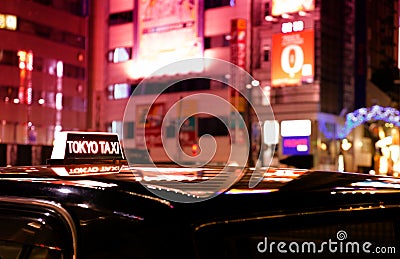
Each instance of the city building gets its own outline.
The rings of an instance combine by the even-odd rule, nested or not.
[[[382,174],[392,173],[398,160],[395,155],[399,147],[395,140],[398,134],[396,110],[399,98],[394,82],[399,73],[395,66],[398,59],[398,1],[383,2],[356,0],[330,1],[300,1],[257,0],[247,1],[222,0],[206,1],[174,1],[100,0],[92,2],[90,54],[91,73],[89,77],[89,91],[94,93],[89,97],[88,108],[92,118],[88,126],[94,130],[105,130],[128,134],[123,138],[137,149],[141,130],[135,122],[123,124],[124,113],[129,97],[144,78],[153,76],[158,67],[184,58],[203,57],[216,58],[232,62],[248,71],[256,80],[257,84],[253,87],[260,87],[268,98],[276,119],[261,122],[261,127],[252,127],[252,137],[260,137],[255,132],[274,128],[280,133],[275,137],[265,136],[255,148],[264,152],[276,151],[272,164],[294,165],[306,161],[302,166],[324,169],[363,171],[375,170]],[[198,90],[212,92],[227,89],[223,87],[205,83],[182,86],[183,92]],[[391,135],[393,149],[385,155],[379,154],[383,150],[374,143]],[[180,76],[172,74],[163,74],[153,80],[173,80]],[[175,103],[183,94],[176,90],[166,99]],[[262,97],[249,94],[258,105],[270,106]],[[386,170],[377,167],[384,159],[388,160]],[[378,131],[377,139],[372,135]],[[253,117],[252,123],[259,124]]]
[[[247,71],[250,66],[250,33],[250,29],[251,3],[246,1],[116,1],[103,0],[92,2],[93,19],[91,24],[93,39],[90,44],[92,74],[89,78],[89,86],[93,88],[92,98],[89,102],[89,108],[93,115],[92,128],[97,131],[109,130],[122,134],[124,113],[128,99],[145,77],[154,83],[180,80],[182,70],[170,71],[166,74],[157,74],[157,70],[165,65],[185,59],[203,57],[232,61]],[[217,95],[227,99],[229,95],[228,88],[216,80],[194,79],[171,88],[167,96],[158,107],[156,116],[163,116],[168,109],[181,98],[193,91]],[[191,152],[190,148],[196,148],[198,139],[195,135],[201,132],[216,136],[217,142],[224,147],[219,154],[220,162],[225,160],[229,142],[226,131],[210,132],[219,121],[208,118],[196,118],[194,122],[190,121],[185,140],[180,140],[184,150]],[[126,123],[124,138],[124,147],[144,148],[143,129],[148,126],[134,119]],[[141,113],[146,110],[146,106],[155,90],[150,85],[143,91],[142,106],[135,107],[133,113]],[[153,158],[164,161],[168,160],[159,142],[150,144]],[[202,106],[207,106],[207,101],[203,99],[193,100],[193,112],[200,111]],[[219,75],[217,67],[215,77],[223,81],[230,77],[223,70]],[[160,139],[161,128],[153,128],[153,133],[147,137]],[[190,68],[186,70],[187,75],[203,72],[201,68]],[[240,39],[232,40],[232,32],[241,33]],[[231,115],[229,110],[220,115],[227,119]],[[171,139],[179,133],[172,129],[170,135]],[[234,44],[236,48],[235,60],[231,54]],[[214,126],[201,127],[202,123]],[[243,127],[237,131],[243,133]]]
[[[5,0],[0,2],[0,150],[0,165],[42,163],[45,156],[42,147],[52,146],[55,131],[63,130],[85,130],[87,126],[87,51],[88,29],[88,8],[86,0]]]
[[[0,143],[52,145],[55,131],[66,130],[86,130],[87,114],[87,66],[88,12],[86,0],[63,0],[59,1],[47,0],[6,0],[0,2]]]
[[[393,135],[393,161],[389,161],[393,166],[398,160],[398,145],[395,141],[398,135],[398,115],[391,107],[397,108],[399,99],[398,90],[394,84],[399,71],[396,67],[398,56],[398,1],[377,2],[352,0],[336,1],[298,1],[298,7],[283,1],[261,1],[261,7],[255,8],[260,14],[254,23],[257,47],[253,49],[253,57],[257,57],[252,70],[254,76],[270,89],[272,107],[281,127],[281,136],[278,153],[280,158],[295,155],[303,155],[296,160],[290,159],[288,164],[297,163],[307,155],[312,154],[312,163],[315,168],[368,172],[374,170],[384,174],[394,172],[388,168],[383,170],[375,163],[376,157],[381,157],[376,151],[375,144],[379,138],[375,139],[368,127],[372,125],[382,132],[386,132],[385,137]],[[306,133],[295,131],[287,132],[287,128],[308,127]],[[391,160],[390,155],[386,155],[384,159]],[[387,116],[378,116],[384,112]]]

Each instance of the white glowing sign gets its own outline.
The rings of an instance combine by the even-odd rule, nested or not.
[[[282,23],[281,27],[281,31],[282,33],[299,32],[304,30],[304,22],[302,21],[296,21],[292,22],[288,22]]]
[[[311,121],[309,120],[287,120],[281,122],[281,136],[285,137],[292,136],[310,136],[311,134]]]
[[[77,132],[57,132],[55,142],[51,159],[83,159],[81,158],[90,159],[123,159],[123,154],[117,134],[107,133],[95,133],[91,132],[87,133]]]
[[[273,16],[277,16],[289,13],[303,12],[315,10],[315,5],[314,0],[272,0],[272,10],[271,12]]]
[[[188,58],[197,58],[202,57],[203,52],[201,34],[199,30],[200,26],[198,13],[199,7],[199,0],[187,1],[164,1],[142,0],[139,3],[139,9],[138,36],[137,36],[139,48],[138,59],[138,74],[145,76],[168,64]],[[183,72],[181,71],[167,71],[171,74]],[[195,71],[182,71],[184,72],[199,72],[197,67]],[[190,68],[182,68],[190,70]]]

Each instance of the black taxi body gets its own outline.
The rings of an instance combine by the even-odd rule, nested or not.
[[[31,167],[6,167],[0,169],[0,258],[322,258],[352,258],[356,257],[383,258],[400,258],[400,179],[396,178],[352,173],[317,171],[277,168],[246,168],[240,178],[229,188],[209,199],[198,202],[179,202],[166,199],[154,194],[149,187],[153,186],[166,193],[170,192],[184,196],[193,195],[188,191],[178,191],[160,184],[161,179],[143,176],[148,167],[139,165],[132,167],[120,161],[69,161],[66,157],[64,161],[55,160],[48,165]],[[171,178],[183,182],[202,182],[215,176],[216,168],[182,168],[165,166]],[[255,188],[249,188],[249,180],[255,169],[264,178]]]

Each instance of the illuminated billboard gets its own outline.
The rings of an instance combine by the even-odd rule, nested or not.
[[[294,13],[302,11],[311,11],[315,9],[315,1],[313,0],[272,0],[272,7],[271,14],[274,16],[279,16],[285,13]]]
[[[139,0],[139,7],[137,44],[139,45],[139,50],[137,54],[138,68],[144,76],[168,64],[184,59],[202,57],[203,49],[201,26],[199,22],[199,0],[169,1]],[[189,70],[198,70],[198,68],[186,68],[190,71],[183,72],[193,72]],[[167,71],[171,74],[183,71]]]
[[[303,155],[310,154],[310,136],[295,136],[291,137],[283,137],[282,140],[282,154],[285,155]]]
[[[272,38],[272,53],[271,60],[272,58],[271,71],[271,85],[275,87],[293,85],[300,85],[304,82],[309,83],[313,82],[314,76],[314,30],[310,29],[304,31],[282,34],[275,34]]]

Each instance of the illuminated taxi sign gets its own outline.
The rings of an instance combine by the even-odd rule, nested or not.
[[[70,132],[66,131],[56,133],[54,146],[51,158],[52,160],[67,159],[79,159],[102,160],[123,160],[124,158],[123,154],[117,134],[113,133],[84,132]]]
[[[94,141],[78,140],[73,141],[71,140],[72,141],[67,141],[67,145],[68,153],[71,154],[94,154],[92,155],[100,154],[105,155],[120,154],[119,142],[98,141]]]

